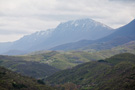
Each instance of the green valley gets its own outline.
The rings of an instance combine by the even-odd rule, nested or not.
[[[85,51],[66,51],[68,52],[60,51],[44,51],[34,52],[30,54],[26,55],[18,56],[5,56],[1,55],[0,58],[0,65],[17,72],[27,76],[31,76],[37,78],[44,78],[49,76],[60,70],[67,69],[67,68],[71,68],[80,64],[82,64],[86,62],[98,60],[108,58],[114,55],[122,53],[130,53],[135,54],[135,42],[133,41],[128,43],[108,50],[96,51],[89,50]]]

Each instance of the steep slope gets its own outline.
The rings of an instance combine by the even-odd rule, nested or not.
[[[25,54],[29,52],[28,50],[34,45],[38,45],[37,44],[42,42],[48,38],[50,37],[51,33],[53,30],[54,29],[49,29],[45,31],[41,31],[33,33],[29,35],[27,35],[23,37],[18,40],[13,42],[1,43],[0,44],[0,54],[9,55],[20,55]]]
[[[108,36],[101,39],[98,40],[100,41],[107,41],[111,40],[115,38],[118,38],[125,37],[133,39],[132,38],[134,39],[135,35],[135,19],[131,21],[131,22],[124,26],[117,29],[116,32],[115,32]]]
[[[56,46],[59,45],[67,43],[74,42],[85,39],[88,40],[95,40],[106,36],[115,31],[111,28],[101,23],[95,21],[91,19],[79,19],[81,20],[76,20],[65,22],[60,24],[54,29],[38,32],[35,33],[30,35],[25,36],[22,38],[12,43],[14,44],[10,46],[8,50],[7,48],[7,52],[4,52],[4,54],[14,55],[16,53],[11,53],[11,51],[21,51],[25,53],[40,50],[46,50]]]
[[[54,90],[54,89],[46,85],[44,85],[40,83],[41,81],[40,80],[36,80],[28,77],[25,77],[13,72],[2,67],[0,67],[0,90]]]
[[[45,81],[47,81],[52,84],[62,84],[71,82],[78,85],[83,89],[88,90],[134,90],[135,88],[135,55],[133,54],[123,53],[125,54],[122,54],[116,55],[110,58],[103,60],[93,61],[83,64],[77,66],[71,69],[66,69],[68,70],[61,71],[47,78]]]
[[[45,31],[42,31],[36,32],[30,35],[27,35],[18,40],[12,43],[14,44],[9,47],[11,49],[7,50],[9,51],[3,54],[13,55],[18,54],[20,54],[18,52],[16,53],[17,52],[9,53],[12,51],[19,51],[23,53],[21,54],[28,53],[30,51],[32,51],[37,50],[41,47],[36,45],[41,44],[39,43],[43,42],[49,38],[50,36],[51,38],[51,34],[53,31],[53,29],[49,29]],[[31,48],[34,46],[38,46],[35,48]]]
[[[59,25],[58,25],[53,34],[53,38],[52,36],[51,40],[54,39],[56,39],[52,41],[55,41],[54,44],[56,43],[63,44],[65,43],[77,41],[85,39],[91,40],[95,40],[108,35],[109,34],[113,32],[113,30],[109,27],[101,23],[95,21],[91,19],[79,19],[81,20],[70,21],[63,23],[62,23]],[[58,41],[56,42],[55,40],[57,39]]]
[[[30,61],[26,61],[22,58],[21,57],[9,56],[0,56],[0,66],[3,66],[7,68],[12,70],[13,71],[20,73],[20,74],[36,78],[43,78],[51,75],[58,71],[60,70],[55,68],[51,66],[50,66],[47,64],[40,63],[38,62]]]
[[[127,43],[131,41],[135,40],[135,20],[132,21],[128,24],[122,27],[115,30],[115,32],[103,38],[96,40],[93,41],[89,40],[85,40],[85,43],[84,41],[80,41],[72,43],[65,44],[63,45],[57,46],[51,49],[52,50],[74,50],[79,49],[83,50],[92,49],[100,50],[109,49],[113,47]]]

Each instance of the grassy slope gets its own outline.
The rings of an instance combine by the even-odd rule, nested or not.
[[[52,84],[63,84],[68,82],[72,82],[78,85],[81,85],[81,88],[84,88],[90,90],[134,90],[135,88],[135,55],[126,53],[124,54],[120,54],[104,60],[93,61],[83,64],[77,66],[71,69],[69,69],[56,73],[53,75],[47,78],[48,82]]]
[[[61,52],[51,51],[47,51],[49,52],[45,52],[41,54],[37,53],[39,54],[37,54],[22,56],[17,56],[23,58],[24,60],[31,61],[36,61],[41,63],[45,63],[57,68],[62,69],[70,68],[79,64],[90,61],[91,60],[97,60],[95,59],[90,58],[93,57],[88,54],[90,53],[84,52],[73,52],[75,51],[71,52]]]

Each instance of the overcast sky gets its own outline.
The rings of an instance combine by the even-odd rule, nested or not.
[[[66,22],[64,21],[86,18],[90,18],[105,24],[113,28],[117,28],[121,26],[126,24],[135,18],[135,0],[0,0],[0,42],[14,41],[25,35],[38,31],[42,30],[46,30],[50,28],[54,28],[61,22]]]

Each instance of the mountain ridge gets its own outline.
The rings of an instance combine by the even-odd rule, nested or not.
[[[59,45],[63,44],[77,41],[85,39],[92,40],[98,39],[102,37],[106,36],[114,32],[113,29],[103,24],[98,22],[91,19],[82,19],[78,20],[68,21],[60,24],[54,29],[49,30],[45,31],[37,32],[30,35],[25,36],[22,38],[14,42],[13,43],[10,47],[7,48],[7,52],[5,51],[2,53],[8,54],[8,51],[15,50],[16,50],[28,53],[29,52],[41,50],[46,50]],[[0,48],[2,48],[1,46]]]
[[[130,41],[135,40],[135,19],[133,20],[127,24],[115,30],[116,31],[111,34],[107,36],[100,39],[94,40],[93,41],[89,40],[85,40],[85,43],[81,42],[81,41],[70,43],[65,44],[51,48],[50,50],[71,50],[82,49],[80,50],[92,49],[101,50],[107,48],[105,49],[109,49],[116,46],[124,44]]]

